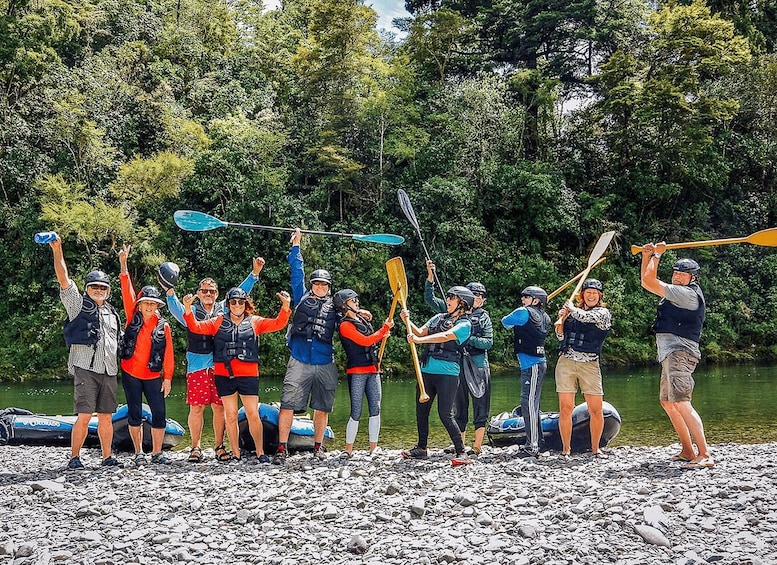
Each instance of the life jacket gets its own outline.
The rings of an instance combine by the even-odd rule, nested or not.
[[[159,317],[156,327],[152,331],[151,336],[152,340],[149,358],[147,365],[148,369],[153,372],[160,372],[163,367],[163,363],[166,346],[165,326],[167,322],[164,318]],[[130,359],[134,354],[136,348],[138,335],[143,324],[143,315],[137,310],[125,330],[123,338],[119,345],[119,357],[122,359]]]
[[[82,309],[73,321],[66,317],[63,326],[63,331],[65,342],[68,347],[75,344],[96,346],[100,338],[101,332],[100,323],[99,308],[95,302],[85,293],[83,297]],[[115,316],[117,324],[117,341],[119,341],[122,325],[118,313],[112,305],[106,302],[105,305],[109,310],[111,314]]]
[[[340,340],[346,355],[346,367],[349,368],[378,365],[377,344],[366,346],[360,345],[353,341],[344,337],[341,332]],[[360,333],[366,336],[371,335],[374,331],[373,326],[367,321],[357,316],[357,319],[351,318],[344,318],[341,323],[352,323]]]
[[[472,327],[470,338],[475,337],[482,337],[486,334],[481,324],[481,320],[486,314],[484,308],[477,308],[467,315],[469,320],[470,320]],[[471,356],[483,355],[486,354],[487,350],[470,345],[469,346],[467,341],[463,346]]]
[[[603,344],[610,330],[603,330],[594,323],[588,322],[581,322],[570,315],[565,320],[563,329],[564,333],[564,337],[560,345],[560,350],[566,352],[571,348],[578,352],[594,353],[601,356]]]
[[[699,304],[696,310],[690,310],[679,308],[664,298],[659,302],[656,319],[652,327],[655,333],[670,333],[699,343],[705,318],[706,303],[702,291],[695,282],[689,285],[699,297]]]
[[[431,357],[439,360],[457,363],[461,363],[461,348],[457,343],[455,339],[441,343],[433,343],[427,345],[422,355],[422,360],[424,364]],[[445,332],[455,326],[458,320],[451,317],[447,314],[442,315],[438,315],[428,329],[428,335]]]
[[[551,321],[547,313],[535,306],[528,306],[529,319],[527,323],[521,326],[514,326],[514,350],[515,354],[521,353],[533,356],[544,356],[545,352],[544,343],[551,325]]]
[[[187,351],[192,353],[201,354],[208,354],[213,353],[214,347],[214,337],[211,335],[198,334],[192,331],[187,328]],[[202,321],[215,317],[220,314],[219,308],[214,307],[213,312],[209,313],[203,308],[201,304],[197,304],[192,307],[192,311],[196,319]]]
[[[308,293],[295,309],[288,332],[288,337],[301,336],[307,341],[311,341],[315,338],[320,341],[332,345],[334,334],[337,324],[337,313],[332,298],[328,296],[324,299],[315,298]]]
[[[214,338],[214,361],[224,363],[232,377],[231,363],[234,358],[245,362],[259,363],[259,339],[254,330],[250,316],[246,316],[239,324],[234,324],[226,314]]]

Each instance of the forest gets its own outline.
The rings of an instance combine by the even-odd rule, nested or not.
[[[308,273],[319,266],[331,270],[335,289],[353,288],[379,321],[386,317],[392,297],[384,264],[390,257],[402,256],[410,281],[409,308],[419,323],[433,314],[422,301],[425,268],[421,241],[399,206],[397,190],[409,194],[426,245],[445,287],[477,280],[485,284],[496,336],[492,364],[515,364],[510,336],[498,320],[519,305],[520,290],[530,284],[553,290],[582,270],[600,233],[618,231],[606,259],[592,274],[602,280],[615,323],[602,357],[608,365],[653,364],[655,351],[650,328],[658,299],[639,287],[639,257],[630,253],[630,245],[742,237],[775,225],[777,210],[777,5],[770,1],[510,0],[406,0],[410,18],[395,21],[401,35],[376,30],[376,12],[362,0],[283,0],[278,10],[252,0],[0,0],[0,232],[3,248],[0,275],[7,285],[0,306],[0,381],[65,376],[67,354],[61,331],[64,318],[49,247],[33,243],[34,232],[53,229],[61,235],[71,275],[81,288],[87,271],[98,268],[114,276],[113,303],[120,307],[117,252],[125,242],[134,246],[129,265],[136,285],[155,283],[158,264],[172,260],[181,267],[179,294],[195,290],[200,278],[214,276],[223,292],[247,276],[254,255],[267,262],[252,296],[260,314],[274,316],[280,305],[274,293],[289,288],[288,233],[228,228],[199,233],[180,230],[172,220],[175,210],[201,210],[226,221],[351,233],[394,233],[406,239],[397,248],[328,236],[305,236],[302,246]],[[658,276],[668,281],[673,260],[686,255],[698,260],[708,307],[702,349],[706,363],[771,362],[777,358],[777,255],[771,247],[739,244],[667,252]],[[263,374],[281,374],[289,357],[280,333],[262,337]],[[412,370],[399,316],[384,366],[399,375]],[[173,322],[179,363],[183,375],[185,332]],[[552,317],[568,295],[564,292],[548,306]],[[549,360],[555,358],[556,343],[548,339]]]

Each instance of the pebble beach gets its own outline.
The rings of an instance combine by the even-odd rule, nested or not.
[[[0,563],[25,564],[76,563],[104,565],[128,563],[281,564],[545,564],[777,564],[777,528],[775,444],[712,445],[715,467],[688,471],[671,459],[680,446],[612,448],[607,460],[594,459],[590,454],[576,454],[566,461],[550,451],[537,459],[518,459],[516,448],[488,448],[472,464],[454,467],[442,450],[431,450],[427,460],[403,461],[398,450],[383,450],[373,457],[364,451],[345,461],[333,450],[322,463],[303,453],[292,456],[284,467],[257,463],[255,458],[228,464],[215,462],[212,449],[206,450],[203,463],[187,463],[187,452],[171,452],[173,464],[135,468],[127,454],[118,454],[124,468],[101,468],[99,450],[83,450],[84,471],[67,471],[68,448],[9,446],[0,447]]]

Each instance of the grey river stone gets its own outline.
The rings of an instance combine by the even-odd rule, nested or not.
[[[482,455],[469,466],[453,467],[442,450],[431,449],[427,461],[403,460],[397,450],[384,449],[374,458],[357,451],[345,468],[336,450],[320,463],[307,454],[292,455],[284,467],[254,464],[223,465],[209,458],[198,464],[188,464],[186,451],[172,452],[173,464],[135,469],[128,454],[118,454],[124,469],[101,469],[99,450],[83,450],[84,471],[65,471],[68,448],[0,446],[0,562],[18,565],[54,563],[96,564],[188,562],[209,565],[267,563],[280,564],[404,564],[431,563],[530,565],[657,564],[734,564],[777,563],[777,495],[774,444],[754,445],[713,444],[714,468],[687,471],[670,459],[680,446],[612,448],[609,460],[601,461],[582,453],[565,462],[552,452],[530,462],[516,458],[517,450],[484,447]]]

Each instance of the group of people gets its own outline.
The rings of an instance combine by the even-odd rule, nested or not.
[[[261,257],[254,258],[251,272],[239,286],[229,289],[221,302],[215,279],[202,278],[195,293],[178,298],[174,289],[180,272],[172,262],[161,265],[157,280],[166,296],[152,284],[136,293],[126,264],[131,248],[125,245],[118,254],[125,324],[109,301],[110,279],[102,270],[87,273],[83,295],[69,277],[59,236],[50,243],[62,301],[68,314],[63,333],[69,350],[68,367],[74,378],[74,405],[77,418],[72,435],[69,469],[83,469],[80,454],[92,413],[97,412],[103,466],[120,465],[110,450],[113,436],[111,417],[117,406],[117,375],[120,368],[128,410],[128,422],[137,467],[149,463],[143,448],[141,412],[143,396],[152,410],[150,463],[170,464],[162,449],[165,424],[165,399],[170,392],[175,361],[170,326],[159,312],[164,303],[187,332],[187,399],[191,440],[189,462],[201,462],[205,407],[212,406],[216,457],[220,462],[240,461],[246,454],[241,450],[237,419],[239,401],[243,404],[259,462],[284,464],[288,456],[288,440],[294,413],[313,409],[314,458],[326,459],[323,439],[339,378],[334,359],[334,337],[337,332],[345,354],[351,409],[345,432],[344,458],[351,458],[365,395],[369,412],[368,429],[370,453],[378,449],[381,395],[379,344],[387,338],[395,323],[387,318],[376,331],[370,311],[360,308],[358,293],[348,288],[332,293],[332,277],[326,269],[313,270],[306,288],[300,229],[292,234],[289,255],[292,294],[277,292],[282,307],[274,319],[255,315],[250,293],[265,263]],[[451,287],[442,299],[434,296],[435,266],[428,260],[424,300],[436,314],[421,326],[413,324],[406,309],[400,313],[408,328],[407,342],[426,345],[421,360],[421,379],[429,400],[416,395],[417,444],[401,453],[407,459],[427,458],[431,401],[437,398],[438,415],[451,440],[452,465],[468,464],[481,449],[490,408],[490,372],[487,352],[493,345],[493,326],[485,306],[487,291],[480,281]],[[521,406],[527,441],[518,449],[520,457],[537,457],[541,451],[540,394],[547,367],[545,341],[552,326],[560,343],[555,375],[563,458],[570,455],[574,399],[579,388],[590,411],[591,450],[595,458],[608,458],[599,445],[603,429],[601,351],[612,324],[601,281],[591,278],[583,282],[577,303],[565,302],[554,325],[546,312],[548,293],[539,286],[528,286],[521,291],[521,305],[501,320],[504,327],[513,330],[514,351],[520,366]],[[658,260],[665,249],[664,243],[644,245],[641,270],[642,287],[661,297],[654,327],[661,368],[660,401],[680,439],[681,451],[673,458],[691,468],[713,466],[700,417],[692,407],[693,371],[700,358],[699,343],[705,312],[704,297],[698,284],[699,264],[688,258],[674,263],[671,284],[657,279]],[[282,388],[278,426],[279,445],[272,458],[263,452],[263,429],[259,414],[259,334],[285,329],[290,355]],[[474,439],[470,449],[465,446],[470,403],[473,411]]]

